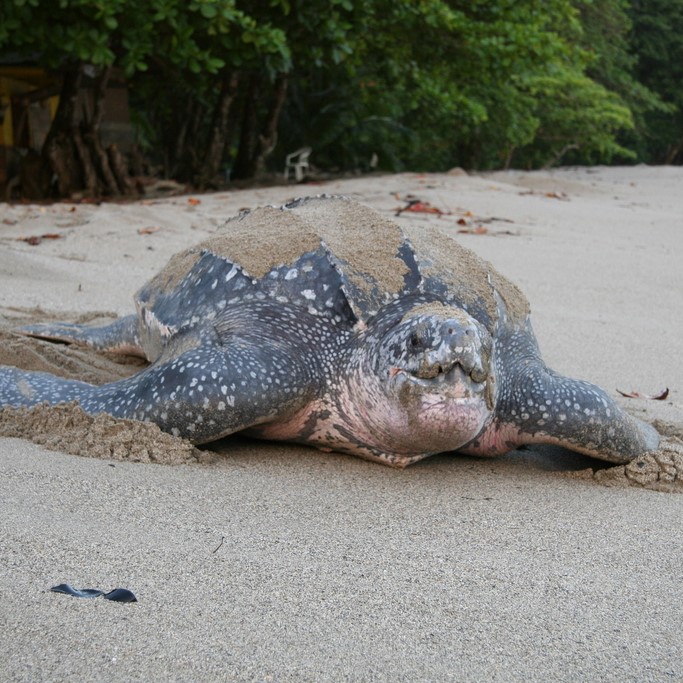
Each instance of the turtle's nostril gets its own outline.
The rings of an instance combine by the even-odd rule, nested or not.
[[[453,328],[451,327],[449,327],[447,331],[449,335],[453,334]]]

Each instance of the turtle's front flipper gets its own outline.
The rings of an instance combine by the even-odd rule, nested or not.
[[[92,326],[69,323],[48,323],[23,326],[14,330],[28,336],[89,346],[95,349],[141,356],[145,357],[140,338],[139,321],[137,315],[129,315],[104,326]]]
[[[618,404],[599,387],[588,382],[562,376],[547,368],[541,359],[531,330],[512,331],[505,337],[496,341],[498,394],[496,416],[488,428],[462,451],[477,455],[499,455],[524,444],[541,443],[555,444],[597,458],[617,463],[628,462],[638,456],[657,449],[661,437],[653,427],[626,414]]]
[[[75,400],[90,414],[107,413],[113,416],[155,422],[164,431],[187,438],[195,443],[204,443],[252,426],[284,419],[298,411],[312,399],[317,385],[312,375],[314,363],[308,359],[293,361],[285,346],[262,339],[260,345],[233,337],[227,347],[216,338],[198,340],[180,340],[187,350],[162,359],[136,375],[120,381],[98,387],[81,382],[59,378],[46,373],[21,371],[15,368],[0,367],[0,406],[30,406],[45,402],[56,404]]]
[[[11,367],[0,366],[0,409],[6,406],[16,407],[25,406],[31,406],[44,402],[54,405],[81,399],[90,395],[98,388],[93,385],[75,380],[69,380],[43,372],[30,372]]]

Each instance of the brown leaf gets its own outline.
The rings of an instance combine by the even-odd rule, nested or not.
[[[549,198],[553,198],[563,200],[567,200],[569,199],[568,195],[564,192],[560,191],[553,191],[551,192],[547,192],[546,191],[545,196]]]
[[[395,215],[399,215],[404,212],[425,213],[439,215],[446,215],[445,212],[438,208],[433,206],[428,202],[416,198],[412,199],[407,198],[403,200],[408,204],[404,207],[397,208]]]
[[[150,226],[148,227],[139,228],[138,230],[138,234],[142,235],[151,234],[155,233],[161,229],[160,226]]]
[[[3,218],[2,221],[3,224],[8,225],[13,225],[17,224],[18,221],[14,219]]]
[[[543,196],[562,200],[569,201],[569,196],[565,192],[559,191],[550,191],[543,193]],[[531,189],[517,193],[521,196],[538,195],[538,192],[532,189]]]
[[[461,218],[457,220],[457,224],[460,225],[464,226],[468,224],[468,222],[465,218]]]
[[[651,395],[645,394],[635,391],[628,392],[624,392],[618,389],[615,390],[621,395],[628,398],[633,398],[649,400],[664,400],[668,397],[669,393],[669,388],[664,389],[656,394]]]
[[[63,234],[53,233],[46,233],[39,236],[35,235],[26,237],[22,237],[16,238],[20,241],[23,241],[30,245],[35,246],[41,243],[43,239],[59,239],[63,237]]]
[[[17,238],[18,240],[23,241],[30,245],[34,246],[40,244],[42,240],[40,236],[31,236],[27,237],[23,237]]]
[[[458,230],[458,234],[465,234],[482,235],[488,233],[488,229],[481,225],[471,228]]]
[[[192,198],[187,198],[189,199],[187,201],[189,205],[194,206],[198,205],[202,202],[201,201],[200,199]]]

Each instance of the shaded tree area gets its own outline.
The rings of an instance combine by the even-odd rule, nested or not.
[[[313,147],[316,167],[331,171],[382,169],[443,170],[457,165],[469,168],[538,167],[561,163],[604,163],[636,160],[679,162],[683,159],[683,95],[680,87],[683,58],[683,0],[457,0],[152,0],[135,4],[130,0],[1,0],[0,52],[27,55],[61,76],[60,103],[41,154],[46,176],[54,178],[53,192],[64,197],[78,191],[94,195],[118,195],[132,192],[127,166],[116,148],[104,148],[99,134],[104,93],[113,68],[124,74],[128,83],[139,147],[163,175],[204,188],[218,185],[227,178],[247,180],[282,166],[286,154],[305,145]]]
[[[644,122],[642,134],[634,143],[642,159],[655,162],[683,164],[683,0],[632,0],[629,15],[633,25],[631,43],[637,58],[635,73],[640,83],[660,95],[666,106],[644,112],[643,116]]]

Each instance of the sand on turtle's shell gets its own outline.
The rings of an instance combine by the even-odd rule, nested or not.
[[[374,282],[381,292],[395,295],[403,289],[407,266],[397,253],[406,236],[416,250],[423,274],[439,279],[469,307],[483,304],[492,320],[496,320],[497,312],[493,289],[497,290],[507,306],[509,316],[516,321],[523,321],[529,311],[528,302],[519,289],[496,271],[493,266],[436,229],[411,226],[401,227],[375,210],[345,198],[311,198],[291,209],[263,207],[231,219],[211,238],[174,256],[145,289],[151,296],[150,306],[154,301],[154,292],[171,290],[178,285],[199,259],[203,251],[208,251],[239,265],[253,278],[262,278],[274,267],[291,264],[304,253],[314,251],[324,242],[334,256],[350,267],[347,277],[370,298],[369,284]]]

